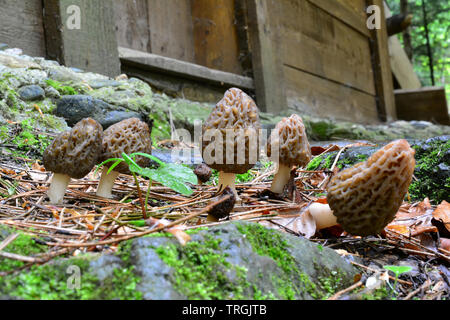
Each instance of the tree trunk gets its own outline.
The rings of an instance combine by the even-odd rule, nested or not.
[[[407,55],[411,62],[412,62],[413,55],[413,51],[411,35],[410,30],[411,29],[407,28],[403,31],[403,42],[405,51]],[[401,14],[405,15],[406,17],[409,13],[409,9],[408,0],[401,0],[400,3]]]

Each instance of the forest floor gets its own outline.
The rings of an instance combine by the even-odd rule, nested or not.
[[[213,223],[206,221],[207,211],[222,199],[216,193],[217,172],[207,184],[193,186],[194,193],[190,197],[183,196],[155,182],[149,187],[147,179],[138,177],[140,193],[132,176],[122,175],[117,179],[113,190],[117,200],[110,200],[95,196],[99,175],[92,172],[83,179],[72,179],[65,197],[65,204],[58,207],[47,203],[46,192],[51,176],[35,159],[7,156],[0,159],[0,191],[3,195],[0,201],[0,224],[31,234],[34,240],[48,247],[47,252],[36,254],[18,254],[1,251],[16,239],[17,232],[0,242],[0,257],[20,261],[20,267],[5,271],[0,271],[0,275],[6,275],[47,262],[58,257],[76,255],[82,252],[110,252],[116,250],[121,242],[164,230],[172,234],[183,244],[190,240],[185,230],[208,227],[240,220],[251,221],[301,237],[307,238],[320,246],[331,248],[359,269],[360,273],[352,286],[334,295],[328,299],[412,299],[441,300],[449,298],[450,278],[450,246],[448,241],[450,208],[446,201],[432,206],[427,198],[421,201],[404,201],[394,221],[386,227],[382,234],[363,238],[349,235],[339,225],[319,231],[305,209],[313,202],[326,203],[326,186],[331,176],[339,170],[337,164],[344,148],[336,145],[315,148],[316,157],[338,150],[329,169],[304,170],[297,169],[295,178],[282,196],[275,196],[268,191],[274,171],[273,163],[262,161],[259,166],[237,177],[237,188],[243,203],[235,206],[228,219]],[[143,206],[145,194],[149,198],[147,205]]]

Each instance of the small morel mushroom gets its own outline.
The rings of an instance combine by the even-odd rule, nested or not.
[[[236,197],[234,191],[228,186],[221,192],[218,200],[223,200],[211,208],[208,212],[207,221],[212,222],[216,222],[223,218],[227,218],[234,207],[236,201]],[[223,201],[224,197],[228,197],[228,199]]]
[[[70,131],[66,131],[60,134],[44,152],[43,157],[43,164],[46,170],[53,172],[52,180],[47,193],[51,203],[58,204],[62,203],[63,198],[71,177],[79,179],[87,175],[96,164],[101,153],[102,149],[102,142],[103,130],[100,124],[96,121],[90,118],[85,118],[76,123]]]
[[[411,149],[407,141],[403,139],[391,142],[376,152],[365,161],[342,171],[332,178],[327,188],[328,192],[327,197],[329,208],[324,207],[318,208],[316,203],[312,210],[310,205],[310,212],[323,228],[339,223],[344,230],[354,235],[364,236],[377,234],[381,232],[387,224],[393,220],[405,196],[412,179],[415,165],[414,155],[415,151]]]
[[[231,88],[225,92],[224,96],[215,106],[202,128],[202,135],[201,140],[203,161],[210,167],[219,171],[218,183],[220,190],[228,186],[232,189],[238,199],[235,187],[235,175],[245,173],[255,165],[258,160],[259,154],[259,135],[261,127],[259,117],[259,111],[254,101],[246,94],[242,90],[235,88]]]
[[[200,185],[207,182],[210,178],[212,174],[212,170],[204,163],[200,163],[202,164],[197,165],[194,170],[194,174],[197,176],[198,180],[198,184]]]
[[[112,158],[122,158],[122,152],[128,155],[138,152],[150,154],[152,150],[151,129],[146,123],[136,118],[130,118],[121,121],[109,127],[104,131],[103,144],[103,152],[100,162]],[[108,174],[107,172],[112,162],[105,164],[97,190],[96,194],[101,197],[112,198],[112,190],[115,180],[120,173],[127,174],[131,174],[127,164],[123,162],[117,166]],[[137,156],[134,162],[143,167],[148,166],[151,160],[142,156]]]
[[[272,158],[278,163],[278,168],[276,173],[274,176],[270,190],[275,193],[279,194],[283,192],[285,185],[289,182],[291,169],[294,165],[304,166],[309,163],[311,156],[311,151],[302,119],[298,115],[294,114],[287,118],[283,118],[276,126],[267,144],[267,155]]]

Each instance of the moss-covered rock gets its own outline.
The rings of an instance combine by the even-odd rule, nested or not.
[[[191,233],[192,240],[182,247],[174,238],[165,234],[157,234],[122,243],[116,254],[87,254],[69,258],[63,258],[13,274],[6,275],[0,279],[0,296],[11,298],[32,299],[244,299],[322,299],[351,284],[356,271],[353,267],[331,249],[323,248],[306,240],[252,223],[230,223],[224,225],[195,231]],[[21,254],[30,255],[30,251],[23,252],[19,250]],[[12,253],[17,247],[8,247]]]

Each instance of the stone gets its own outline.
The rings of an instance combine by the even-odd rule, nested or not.
[[[104,87],[116,87],[122,85],[122,83],[118,81],[109,79],[95,79],[88,82],[89,86],[93,89],[98,89]]]
[[[54,87],[48,86],[45,89],[45,93],[46,97],[57,99],[58,99],[62,96],[61,95],[58,90],[57,91]]]
[[[72,126],[82,119],[89,117],[99,122],[102,126],[105,129],[111,125],[125,119],[136,117],[142,120],[142,116],[140,113],[127,111],[126,109],[108,104],[102,100],[93,98],[92,96],[86,95],[71,95],[67,96],[64,96],[57,101],[57,105],[55,113],[57,116],[62,117],[66,120],[68,125]]]
[[[353,284],[354,277],[359,271],[333,250],[313,243],[306,239],[298,237],[251,222],[230,222],[191,233],[191,239],[185,246],[181,246],[174,237],[158,234],[134,239],[121,243],[117,253],[85,254],[78,256],[56,260],[44,265],[21,271],[20,275],[6,275],[0,282],[6,281],[9,286],[0,286],[0,297],[17,298],[27,298],[28,290],[16,290],[20,286],[25,286],[34,292],[34,299],[40,299],[51,294],[52,299],[79,299],[81,294],[87,299],[117,298],[130,298],[130,294],[153,300],[196,299],[307,299],[323,299]],[[66,290],[64,284],[58,285],[58,281],[67,282],[67,266],[78,265],[82,276],[81,284],[85,290]],[[50,291],[32,289],[37,284],[32,276],[27,277],[27,273],[32,273],[43,281],[50,277],[55,284]],[[0,227],[0,240],[6,237]],[[132,291],[126,289],[133,285]]]
[[[103,118],[102,116],[98,121],[102,125],[103,129],[105,129],[114,124],[123,120],[131,118],[137,118],[141,120],[144,120],[142,114],[136,112],[124,111],[110,111],[105,114]]]
[[[45,96],[45,91],[40,86],[36,85],[26,85],[28,86],[21,87],[18,91],[18,93],[21,99],[26,101],[30,101],[41,100],[46,97]]]
[[[78,74],[69,68],[62,66],[54,66],[48,69],[48,77],[53,80],[59,81],[60,82],[64,82],[71,81],[78,82],[82,81],[82,79],[79,74]]]
[[[0,43],[0,51],[6,50],[8,47],[9,46],[5,43]]]

